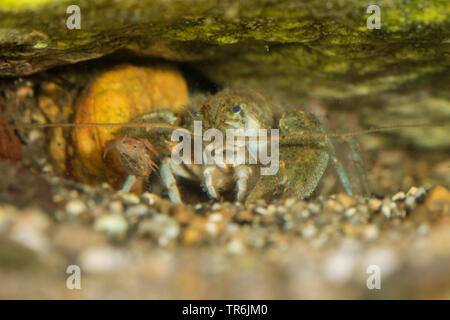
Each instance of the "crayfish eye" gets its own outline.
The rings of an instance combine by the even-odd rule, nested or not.
[[[236,105],[232,107],[232,111],[235,113],[239,113],[241,111],[241,107],[240,105]]]

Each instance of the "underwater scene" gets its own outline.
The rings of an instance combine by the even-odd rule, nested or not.
[[[0,0],[0,299],[450,299],[450,2],[438,0],[345,1],[337,0],[139,0]]]

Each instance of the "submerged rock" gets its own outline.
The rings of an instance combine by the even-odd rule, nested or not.
[[[379,2],[381,17],[380,29],[367,28],[367,2],[360,0],[346,1],[334,0],[321,2],[287,0],[283,1],[251,0],[243,2],[235,0],[137,1],[124,1],[113,3],[105,0],[76,2],[80,9],[80,29],[68,29],[67,23],[74,11],[66,12],[72,1],[45,0],[36,2],[20,1],[0,1],[0,75],[27,75],[59,65],[69,64],[100,57],[116,52],[119,57],[145,56],[190,63],[218,85],[243,85],[265,87],[290,96],[288,103],[293,109],[302,106],[311,98],[320,99],[330,107],[356,109],[364,126],[392,124],[445,122],[450,119],[449,93],[445,88],[448,78],[447,48],[449,35],[450,4],[444,1],[434,0],[425,2],[400,0]],[[449,128],[443,127],[402,132],[408,143],[428,147],[443,147],[448,145]]]

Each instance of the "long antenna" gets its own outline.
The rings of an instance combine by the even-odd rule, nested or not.
[[[298,139],[328,137],[344,137],[397,130],[401,129],[410,128],[439,127],[450,125],[450,123],[437,123],[433,124],[424,124],[402,125],[389,126],[365,129],[360,130],[337,132],[314,132],[310,131],[299,134],[286,135],[278,137],[286,144],[292,144],[288,140],[292,140],[293,145]],[[19,124],[11,125],[12,128],[27,129],[58,128],[71,128],[94,127],[119,127],[132,128],[139,127],[150,128],[178,129],[186,131],[191,134],[194,135],[192,131],[183,127],[164,123],[125,122],[127,123],[67,123]],[[256,137],[248,137],[252,140],[259,139]],[[272,136],[268,136],[266,140],[271,140]]]
[[[127,122],[125,123],[48,123],[40,124],[36,123],[30,124],[20,124],[10,125],[14,128],[25,129],[50,128],[69,128],[92,127],[125,127],[129,128],[140,127],[147,127],[151,128],[152,127],[174,129],[180,129],[189,130],[182,127],[165,123],[154,123],[132,122]]]
[[[279,138],[283,140],[296,139],[300,138],[321,137],[344,137],[361,135],[373,133],[383,132],[396,130],[408,128],[414,128],[437,127],[441,127],[446,125],[450,125],[450,123],[447,124],[443,123],[437,124],[424,124],[404,125],[400,125],[380,127],[350,131],[342,132],[305,132],[301,134],[297,134],[281,136]]]

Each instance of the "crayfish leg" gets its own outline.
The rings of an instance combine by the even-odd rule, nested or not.
[[[362,194],[365,195],[370,195],[370,187],[366,169],[365,167],[365,163],[360,147],[358,143],[354,137],[348,137],[344,139],[348,143],[350,150],[350,154],[352,162],[355,166],[356,172],[359,178],[360,185]]]
[[[173,203],[177,204],[181,204],[182,202],[180,194],[175,176],[171,167],[170,160],[168,157],[167,159],[163,160],[160,169],[160,173],[162,181],[164,185],[167,189],[169,198]]]
[[[326,138],[327,147],[331,162],[335,169],[341,183],[344,188],[346,193],[349,195],[353,195],[353,192],[350,181],[347,174],[345,169],[341,162],[337,156],[334,145],[333,144],[329,138]]]
[[[128,175],[121,189],[123,193],[124,192],[126,193],[130,192],[130,191],[137,179],[135,175]]]
[[[345,167],[336,151],[337,147],[333,142],[331,137],[326,137],[328,154],[339,179],[345,191],[349,195],[370,195],[370,190],[365,165],[358,143],[353,137],[344,137],[338,146],[340,155],[346,155]]]

